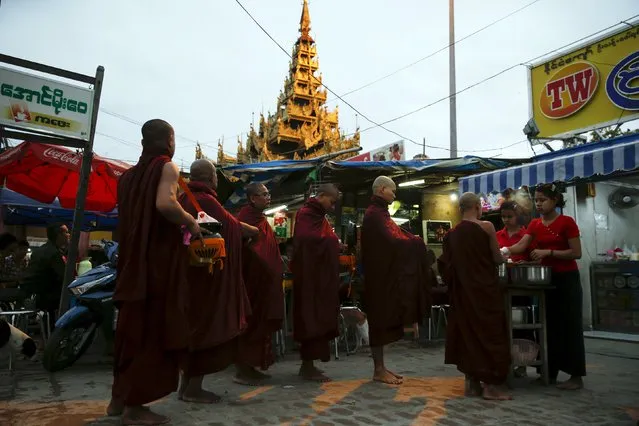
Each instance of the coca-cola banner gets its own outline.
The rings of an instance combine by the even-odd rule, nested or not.
[[[19,145],[0,154],[0,174],[6,176],[30,170],[37,166],[44,164],[52,165],[79,173],[81,168],[82,154],[66,147],[38,143],[24,142]],[[92,164],[92,172],[105,172],[117,179],[131,166],[127,164],[116,160],[106,159],[94,153]]]
[[[91,119],[93,103],[93,91],[88,89],[6,68],[0,67],[0,125],[27,130],[34,130],[50,133],[57,136],[69,137],[89,141]]]

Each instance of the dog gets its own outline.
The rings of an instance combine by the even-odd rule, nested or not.
[[[35,341],[29,336],[17,328],[8,323],[5,319],[0,318],[0,350],[7,348],[13,351],[21,354],[28,358],[33,358],[37,351],[37,347]]]

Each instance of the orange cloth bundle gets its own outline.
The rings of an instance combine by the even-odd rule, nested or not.
[[[224,268],[223,260],[226,256],[225,241],[218,233],[211,236],[206,236],[201,240],[194,240],[190,242],[188,249],[191,266],[207,266],[211,275],[216,264],[220,264],[220,270]],[[185,181],[180,176],[179,184],[182,189],[198,212],[196,220],[199,224],[214,223],[219,223],[215,219],[206,214],[202,209],[200,205],[188,187]]]

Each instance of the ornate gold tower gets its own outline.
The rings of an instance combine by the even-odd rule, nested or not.
[[[276,112],[265,117],[260,113],[259,128],[257,132],[251,123],[245,150],[242,146],[242,142],[238,139],[238,153],[236,162],[241,163],[289,159],[308,159],[359,146],[360,142],[359,128],[349,139],[342,135],[338,126],[338,108],[330,112],[326,106],[327,92],[322,89],[322,76],[316,76],[319,66],[315,42],[310,34],[311,24],[307,0],[304,0],[299,29],[300,35],[294,46],[292,53],[293,58],[289,65],[289,74],[285,81],[283,90],[278,97]],[[217,163],[222,164],[233,162],[220,149]]]

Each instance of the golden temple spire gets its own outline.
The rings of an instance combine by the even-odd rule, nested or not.
[[[338,116],[338,109],[329,110],[326,104],[327,93],[322,84],[322,75],[319,69],[316,44],[310,35],[311,25],[308,0],[304,0],[299,25],[299,37],[293,46],[287,74],[282,89],[276,99],[276,110],[265,114],[262,107],[258,124],[254,124],[253,116],[245,146],[238,140],[238,151],[236,160],[220,153],[220,160],[230,164],[237,162],[255,162],[291,159],[313,158],[360,146],[359,133],[347,136],[343,135],[339,127]]]
[[[302,40],[307,40],[312,41],[312,38],[310,36],[311,23],[309,10],[308,5],[308,0],[303,0],[303,7],[302,14],[300,20],[300,30]]]

